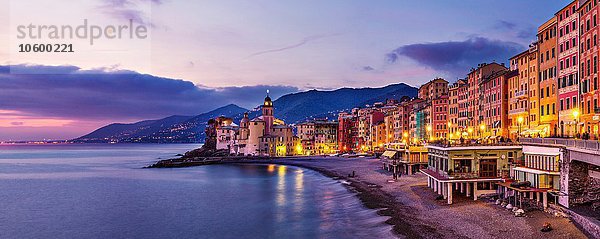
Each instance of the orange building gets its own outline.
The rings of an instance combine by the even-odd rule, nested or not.
[[[517,76],[510,77],[508,83],[508,90],[509,94],[508,96],[509,110],[508,115],[510,124],[509,131],[510,138],[516,138],[520,133],[530,129],[529,105],[528,98],[529,80],[528,82],[529,64],[529,49],[509,59],[511,61],[510,69],[518,72]]]
[[[539,54],[538,58],[539,70],[538,79],[539,77],[539,124],[540,136],[543,137],[556,136],[558,129],[558,117],[556,105],[558,97],[557,96],[557,56],[556,51],[557,37],[557,18],[553,17],[538,28],[538,34],[537,32]]]

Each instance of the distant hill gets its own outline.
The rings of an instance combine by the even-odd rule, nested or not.
[[[381,88],[361,88],[357,89],[351,88],[346,88],[330,91],[321,91],[315,90],[285,95],[274,101],[275,112],[275,116],[283,120],[287,123],[295,123],[310,118],[332,117],[337,118],[337,114],[341,111],[348,111],[356,107],[363,107],[367,104],[372,104],[376,102],[383,102],[387,99],[396,99],[398,100],[404,96],[413,97],[417,96],[417,89],[403,83],[385,86]]]
[[[257,108],[251,111],[232,104],[195,116],[173,116],[157,120],[148,120],[130,124],[112,124],[101,128],[89,134],[72,141],[77,142],[107,143],[111,142],[126,143],[195,143],[204,141],[204,130],[209,119],[222,115],[233,118],[236,123],[242,118],[244,112],[249,112],[251,118],[259,116],[261,111]],[[379,88],[346,88],[330,91],[313,90],[285,95],[274,101],[275,111],[275,116],[289,124],[297,123],[307,119],[328,117],[336,120],[338,112],[348,111],[356,107],[360,107],[377,102],[383,102],[387,99],[400,99],[404,96],[413,97],[417,96],[417,88],[401,83]]]
[[[208,120],[222,115],[227,116],[234,116],[239,115],[248,110],[233,104],[232,104],[195,116],[171,116],[166,118],[155,120],[147,120],[129,124],[111,124],[98,129],[91,133],[73,140],[73,142],[84,143],[108,143],[112,142],[117,143],[191,143],[202,142],[204,139],[204,130]]]

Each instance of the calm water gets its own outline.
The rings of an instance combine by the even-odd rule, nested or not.
[[[176,169],[140,169],[160,158],[168,158],[199,146],[195,145],[73,145],[51,146],[0,146],[0,238],[366,238],[391,238],[391,227],[382,223],[386,218],[376,216],[375,211],[364,208],[356,197],[338,182],[307,169],[272,165],[221,165]]]

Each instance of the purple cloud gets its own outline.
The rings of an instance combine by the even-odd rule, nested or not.
[[[140,5],[154,4],[158,5],[163,4],[163,0],[101,0],[101,3],[98,9],[105,14],[116,19],[127,21],[131,20],[138,24],[147,25],[154,28],[154,25],[149,18],[144,12],[140,10]]]
[[[406,57],[434,70],[440,71],[448,73],[453,77],[463,77],[467,70],[476,65],[483,62],[490,62],[494,61],[501,62],[506,62],[512,56],[525,49],[522,45],[512,42],[492,40],[482,37],[474,37],[464,41],[453,41],[433,43],[425,43],[405,45],[394,50],[386,55],[386,61],[389,63],[394,63],[400,60],[400,56]]]
[[[273,98],[277,98],[282,95],[299,91],[297,87],[283,86],[268,86],[264,85],[215,88],[194,85],[192,82],[146,75],[130,71],[109,72],[102,70],[93,70],[85,71],[73,66],[36,66],[21,65],[17,66],[0,66],[0,110],[13,110],[36,116],[69,118],[95,120],[141,119],[163,117],[173,115],[196,115],[229,104],[237,104],[246,108],[252,108],[261,103],[268,88]],[[11,74],[11,68],[20,72],[36,72],[40,69],[52,72],[56,74]]]

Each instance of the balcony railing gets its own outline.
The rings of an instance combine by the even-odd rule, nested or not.
[[[526,96],[527,92],[526,90],[522,90],[520,91],[516,91],[514,95],[514,97],[521,97]]]
[[[569,147],[581,148],[582,149],[600,151],[600,141],[592,140],[567,139],[547,138],[520,138],[519,141],[523,143],[527,143],[548,144],[561,145]]]
[[[458,147],[479,146],[514,146],[521,145],[517,142],[495,142],[491,143],[471,140],[465,140],[465,141],[461,143],[460,141],[455,141],[451,143],[447,142],[435,142],[429,143],[429,145],[434,146],[446,148],[454,147]]]
[[[484,179],[491,178],[499,178],[508,177],[509,172],[507,171],[509,170],[497,170],[496,172],[492,172],[492,173],[491,177],[489,174],[484,177],[479,171],[469,172],[447,172],[434,168],[436,167],[428,166],[428,169],[437,173],[442,177],[444,178],[451,179],[475,179],[480,178]]]

